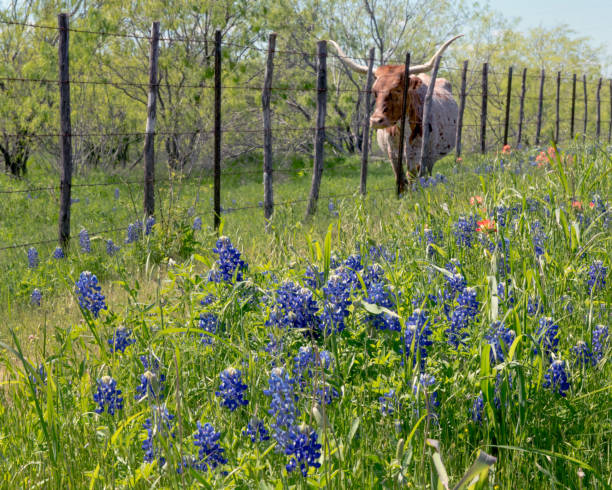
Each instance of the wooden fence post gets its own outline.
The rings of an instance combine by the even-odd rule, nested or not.
[[[482,70],[482,93],[481,116],[481,153],[485,154],[486,150],[486,126],[487,112],[488,90],[488,63],[484,62]]]
[[[432,175],[433,162],[431,148],[431,134],[432,130],[431,121],[431,108],[433,96],[433,93],[441,59],[441,56],[437,56],[428,88],[425,99],[423,111],[423,130],[420,163],[420,168],[419,175],[423,176],[426,170],[429,175]]]
[[[154,212],[155,201],[154,196],[155,164],[154,146],[155,134],[156,112],[156,104],[158,89],[158,75],[159,33],[160,23],[157,21],[152,23],[151,32],[150,48],[149,71],[149,86],[147,110],[147,118],[144,149],[144,212],[146,217],[152,216]]]
[[[276,37],[276,33],[271,33],[269,36],[267,61],[263,88],[262,93],[262,107],[264,132],[263,136],[264,158],[264,173],[263,177],[264,183],[264,215],[266,222],[265,226],[267,231],[269,231],[269,221],[273,212],[273,175],[272,142],[271,111],[270,107],[271,99],[271,88],[273,76],[274,60]]]
[[[367,192],[367,182],[368,160],[370,136],[370,118],[369,114],[370,106],[370,98],[373,81],[373,67],[375,52],[375,48],[371,48],[369,52],[368,70],[366,83],[365,96],[365,118],[363,130],[362,147],[361,173],[360,178],[360,192],[364,197]]]
[[[317,71],[317,112],[315,142],[315,150],[312,181],[307,210],[306,215],[306,219],[315,213],[318,199],[321,179],[323,170],[324,158],[325,129],[327,96],[327,71],[326,67],[327,53],[327,46],[326,41],[317,41],[317,54],[318,58]]]
[[[404,81],[402,103],[402,108],[400,122],[400,137],[399,139],[400,143],[397,166],[395,170],[396,176],[396,193],[398,198],[403,190],[405,179],[405,175],[403,169],[404,144],[405,138],[405,133],[406,117],[408,97],[408,90],[410,82],[410,76],[409,72],[410,64],[410,54],[408,51],[405,58]]]
[[[576,93],[577,76],[574,72],[572,79],[572,93],[571,108],[570,131],[570,139],[572,140],[574,139],[575,123],[575,115]]]
[[[524,104],[526,92],[526,84],[527,68],[524,68],[522,74],[522,83],[520,99],[519,118],[519,122],[517,140],[517,147],[521,147],[522,139],[523,126],[524,116]]]
[[[596,95],[597,110],[596,117],[597,117],[596,124],[596,136],[598,142],[600,140],[601,128],[601,94],[602,82],[603,82],[602,78],[599,78]]]
[[[507,87],[506,108],[505,119],[504,133],[503,144],[504,146],[508,144],[508,137],[510,114],[511,99],[512,85],[513,67],[509,66]]]
[[[557,72],[556,89],[556,110],[555,131],[555,135],[554,139],[556,145],[559,141],[560,131],[560,96],[561,76],[561,72],[559,71]]]
[[[467,74],[468,64],[468,60],[464,60],[461,78],[461,86],[458,117],[456,133],[456,158],[459,158],[461,156],[462,144],[462,137],[463,117],[465,108],[466,94]]]
[[[542,122],[543,110],[544,82],[545,84],[545,70],[542,68],[540,78],[540,84],[538,106],[537,124],[536,131],[536,137],[535,141],[536,145],[540,145],[540,139]]]
[[[215,35],[214,58],[215,58],[214,73],[214,229],[218,232],[220,224],[221,214],[220,194],[221,176],[221,30],[216,30]]]
[[[70,216],[72,172],[73,167],[71,141],[71,121],[69,63],[69,22],[67,13],[60,13],[58,16],[59,38],[58,52],[59,70],[60,110],[60,121],[61,133],[60,137],[61,159],[60,205],[59,220],[59,244],[64,250],[67,246],[70,238]]]
[[[587,83],[586,74],[583,74],[583,83],[584,105],[584,109],[583,132],[583,143],[586,139],[587,128],[588,118],[588,104],[587,87]]]

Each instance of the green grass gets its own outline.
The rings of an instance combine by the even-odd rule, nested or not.
[[[152,234],[133,244],[123,244],[125,234],[92,236],[92,254],[81,253],[76,242],[65,260],[50,259],[55,244],[38,248],[42,263],[34,270],[28,269],[25,249],[0,254],[3,350],[0,359],[0,449],[3,487],[132,488],[202,486],[251,488],[322,487],[345,488],[434,488],[437,484],[436,462],[442,461],[452,484],[457,483],[481,450],[498,458],[483,486],[498,488],[607,488],[611,485],[610,342],[595,366],[578,366],[570,349],[581,339],[591,347],[596,324],[610,325],[611,272],[603,288],[588,294],[588,271],[594,260],[602,260],[610,272],[611,160],[607,152],[592,148],[573,148],[574,164],[565,157],[542,168],[531,167],[529,154],[517,153],[501,160],[496,156],[467,158],[460,166],[447,159],[434,168],[447,177],[447,183],[413,190],[398,200],[392,191],[373,192],[365,199],[349,196],[338,200],[333,211],[322,198],[316,218],[304,222],[305,202],[277,207],[268,234],[260,207],[223,214],[223,234],[229,236],[249,265],[243,281],[233,284],[207,282],[207,273],[214,265],[210,178],[197,182],[178,178],[157,187],[157,223]],[[387,314],[398,316],[402,332],[376,329],[368,319],[382,310],[366,304],[360,284],[354,288],[344,331],[313,337],[267,324],[277,301],[275,291],[286,279],[304,285],[306,267],[315,265],[329,277],[340,272],[333,263],[360,251],[367,267],[378,260],[367,253],[371,246],[383,246],[392,258],[378,261],[391,295]],[[270,397],[264,394],[273,365],[285,367],[291,373],[300,346],[331,353],[330,367],[314,366],[302,385],[295,384],[299,420],[315,430],[321,447],[321,466],[303,478],[298,470],[286,473],[287,456],[274,450],[274,439],[254,445],[241,432],[252,417],[261,418],[270,429]],[[121,197],[115,202],[113,186],[76,188],[72,230],[122,227],[140,218],[142,195],[115,178]],[[167,381],[163,404],[173,416],[174,437],[157,439],[157,447],[168,463],[164,466],[143,463],[144,420],[154,415],[157,402],[133,398],[144,370],[139,355],[156,355]],[[17,193],[4,198],[0,229],[5,244],[55,236],[57,216],[56,203],[43,192],[33,200]],[[464,345],[456,349],[446,341],[449,324],[444,305],[445,271],[451,258],[457,258],[468,286],[475,288],[479,310],[464,332]],[[419,369],[402,352],[404,327],[417,306],[428,310],[434,343],[427,348],[426,373],[435,377],[434,385],[419,389]],[[551,316],[559,327],[557,356],[565,361],[571,386],[565,398],[543,385],[550,363],[548,356],[533,352],[540,317]],[[198,454],[192,438],[198,421],[214,425],[228,462],[214,471],[176,470],[183,458]],[[252,206],[263,198],[259,174],[223,177],[223,207]],[[452,231],[459,217],[472,214],[480,221],[501,205],[515,210],[504,227],[497,216],[496,232],[474,233],[471,246],[459,246]],[[331,161],[325,171],[321,196],[356,193],[359,161],[355,159]],[[78,308],[73,283],[83,269],[97,274],[109,308],[96,318]],[[249,404],[232,412],[218,404],[219,374],[230,366],[241,370]],[[279,172],[274,200],[281,202],[307,198],[311,173],[296,160],[285,167],[304,171],[289,178]],[[111,375],[123,393],[125,407],[114,415],[94,413],[96,380]],[[491,364],[488,334],[493,321],[503,321],[518,339],[504,350],[504,362]],[[394,187],[388,162],[370,164],[369,189]],[[107,341],[120,324],[130,329],[135,342],[122,353],[110,352]],[[211,345],[202,344],[198,320],[204,311],[216,314],[220,323]],[[57,178],[34,167],[27,182],[0,181],[1,189],[47,185]],[[315,393],[325,385],[339,394],[329,405],[318,405]],[[395,390],[394,413],[382,415],[379,396]],[[544,254],[537,258],[534,252],[535,219],[542,224]],[[481,422],[473,421],[470,412],[481,390],[485,403]],[[123,247],[114,257],[106,257],[104,239],[111,237]],[[425,245],[424,229],[442,234],[431,253]],[[271,333],[283,344],[277,354],[264,351]],[[44,292],[40,308],[28,304],[34,287]],[[114,178],[95,173],[76,182],[110,181]],[[497,284],[503,282],[515,302],[498,297]],[[205,226],[201,232],[190,229],[194,216],[202,216]],[[313,296],[321,307],[327,299],[322,288],[314,288]],[[528,305],[538,297],[543,312],[531,314]],[[31,375],[42,362],[47,383]],[[210,293],[217,299],[207,306],[199,302]],[[507,251],[486,244],[508,241]],[[482,205],[469,205],[471,196],[482,196]],[[241,168],[256,169],[257,162],[241,162]],[[460,305],[451,298],[445,306],[455,311]],[[426,440],[439,440],[439,454]],[[438,406],[430,403],[435,390]],[[510,271],[501,272],[504,259]]]

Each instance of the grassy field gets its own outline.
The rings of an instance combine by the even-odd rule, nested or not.
[[[481,464],[464,482],[487,488],[610,488],[612,469],[610,288],[612,164],[608,150],[580,146],[535,162],[537,151],[442,161],[434,168],[440,175],[417,186],[397,200],[388,162],[371,164],[367,199],[357,197],[359,159],[328,160],[321,196],[344,195],[337,199],[321,198],[316,219],[303,221],[311,172],[300,160],[289,162],[277,179],[276,202],[293,202],[276,209],[269,234],[264,231],[261,182],[255,161],[226,169],[223,185],[223,239],[219,241],[211,229],[211,180],[159,175],[155,226],[126,244],[127,225],[141,220],[141,189],[125,183],[139,176],[80,175],[75,183],[112,182],[109,186],[74,187],[73,244],[66,258],[53,258],[55,244],[37,246],[38,261],[28,264],[27,248],[0,252],[1,357],[0,454],[3,487],[95,488],[208,487],[267,488],[443,488],[446,473],[452,489],[479,456]],[[57,229],[57,190],[3,195],[0,234],[5,245],[53,238]],[[26,183],[0,176],[0,190],[53,186],[58,178],[34,166]],[[88,230],[91,251],[83,250],[76,235],[81,228]],[[109,257],[107,239],[121,247]],[[193,230],[196,217],[203,219],[202,230]]]

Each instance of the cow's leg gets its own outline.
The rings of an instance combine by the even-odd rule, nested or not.
[[[392,128],[396,131],[380,130],[377,131],[377,140],[380,148],[384,150],[387,154],[391,163],[397,183],[399,180],[399,189],[400,193],[404,192],[407,184],[407,180],[399,166],[399,132],[396,128]]]
[[[414,139],[412,143],[406,141],[405,151],[407,167],[406,174],[409,183],[415,182],[413,181],[420,176],[420,153],[422,140],[420,136],[419,138]]]

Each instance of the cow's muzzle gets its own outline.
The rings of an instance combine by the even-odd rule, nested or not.
[[[388,118],[384,116],[379,116],[374,114],[370,118],[370,124],[372,128],[377,129],[383,129],[388,127],[392,125]]]

